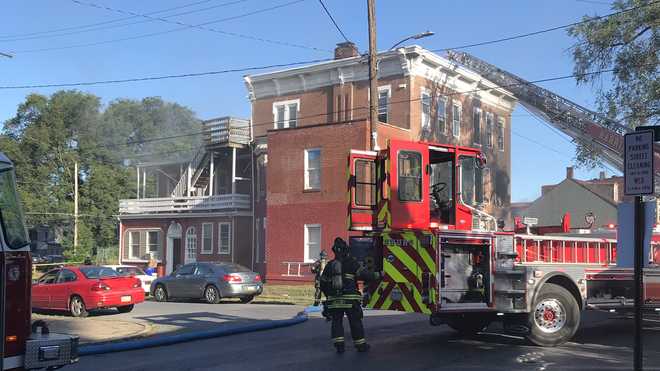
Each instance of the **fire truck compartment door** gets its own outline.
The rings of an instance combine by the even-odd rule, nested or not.
[[[349,157],[348,192],[348,207],[349,211],[348,220],[348,228],[351,230],[372,230],[375,225],[375,214],[377,199],[377,171],[376,167],[377,153],[372,151],[351,150]]]
[[[389,148],[390,175],[389,173],[391,209],[391,228],[396,229],[428,229],[430,221],[429,209],[430,205],[429,164],[429,150],[426,144],[415,143],[404,141],[391,141]]]

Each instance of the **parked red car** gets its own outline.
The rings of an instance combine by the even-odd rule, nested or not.
[[[69,311],[73,317],[84,317],[88,315],[88,311],[98,309],[116,307],[120,313],[130,312],[136,304],[144,301],[145,295],[139,279],[134,277],[119,276],[117,272],[110,268],[95,266],[82,266],[57,268],[46,273],[32,286],[32,307],[40,309],[63,310]]]

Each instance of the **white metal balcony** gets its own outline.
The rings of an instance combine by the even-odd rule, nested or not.
[[[160,198],[130,199],[119,200],[119,215],[136,214],[153,214],[166,213],[189,212],[228,211],[231,210],[249,210],[251,206],[250,196],[242,194],[226,194],[222,195]]]

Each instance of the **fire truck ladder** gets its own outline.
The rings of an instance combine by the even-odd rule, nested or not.
[[[565,134],[576,140],[589,144],[597,156],[618,170],[623,172],[624,134],[632,131],[632,129],[586,108],[576,103],[469,54],[464,52],[448,51],[449,59],[465,66],[501,87],[511,91],[525,108]],[[656,178],[660,173],[658,168],[660,165],[660,147],[656,145],[654,150]]]

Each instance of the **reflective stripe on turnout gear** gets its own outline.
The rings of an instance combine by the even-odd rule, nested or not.
[[[362,296],[358,294],[343,294],[345,295],[333,296],[327,297],[327,301],[330,302],[338,300],[355,300],[359,301],[362,300]]]
[[[333,343],[343,343],[344,341],[344,337],[337,337],[332,339]]]
[[[365,338],[361,338],[361,339],[354,340],[354,344],[357,345],[365,344],[366,343],[366,339]]]
[[[355,279],[355,275],[354,274],[350,274],[346,273],[344,275],[345,278],[354,280]]]

